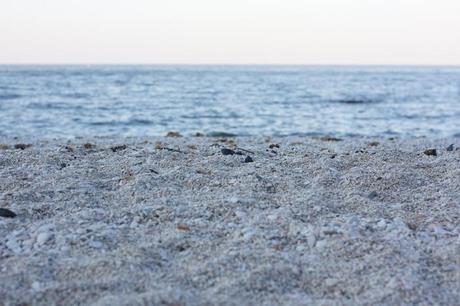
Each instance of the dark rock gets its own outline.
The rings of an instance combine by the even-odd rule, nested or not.
[[[207,136],[212,137],[236,137],[237,135],[235,134],[223,132],[212,132],[207,134],[209,135]]]
[[[65,163],[61,163],[60,166],[61,171],[63,168],[67,167],[67,164]]]
[[[376,191],[372,191],[367,197],[372,200],[378,197],[378,193]]]
[[[16,214],[12,211],[8,209],[4,208],[0,208],[0,217],[8,218],[12,218],[16,217]]]
[[[324,136],[318,139],[321,139],[319,140],[326,141],[335,142],[342,141],[342,139],[330,136]]]
[[[182,137],[182,136],[179,132],[175,132],[171,131],[167,133],[166,137]]]
[[[109,148],[113,151],[112,152],[122,151],[120,150],[124,150],[128,147],[125,145],[118,145],[120,146],[116,146]]]
[[[244,161],[245,163],[249,163],[254,162],[254,161],[251,156],[247,156]]]
[[[381,143],[377,141],[373,141],[369,143],[369,146],[377,146]]]
[[[16,149],[26,150],[24,149],[29,148],[33,146],[30,144],[17,144],[13,147]]]
[[[82,146],[86,149],[92,149],[94,145],[90,143],[86,143]]]
[[[203,133],[197,132],[195,135],[195,137],[204,137],[205,135]]]
[[[235,153],[236,152],[230,149],[224,148],[222,150],[221,148],[221,153],[224,155],[234,155]]]
[[[428,149],[424,151],[424,154],[430,156],[437,156],[437,152],[436,149]]]
[[[269,147],[270,149],[279,148],[280,148],[280,145],[278,144],[270,144]]]
[[[454,151],[454,144],[449,145],[446,149],[446,150],[450,152]]]
[[[244,155],[243,152],[239,151],[236,151],[235,154],[238,155]]]

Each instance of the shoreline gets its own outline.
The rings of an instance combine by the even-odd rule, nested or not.
[[[0,138],[0,206],[18,214],[15,218],[0,218],[0,300],[0,304],[49,304],[140,305],[144,304],[183,305],[220,304],[224,305],[397,304],[429,303],[455,305],[460,299],[460,139],[399,138],[392,140],[376,137],[341,138],[329,137],[151,137],[115,139],[111,137],[51,140]]]

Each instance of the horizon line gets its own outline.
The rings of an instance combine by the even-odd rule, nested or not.
[[[384,66],[423,67],[460,67],[460,63],[448,64],[441,64],[431,63],[427,64],[413,63],[406,64],[396,63],[387,64],[369,63],[316,63],[242,63],[153,63],[143,62],[139,63],[133,62],[124,62],[116,63],[110,62],[104,63],[90,62],[86,63],[82,62],[69,62],[47,63],[4,63],[0,62],[0,66]]]

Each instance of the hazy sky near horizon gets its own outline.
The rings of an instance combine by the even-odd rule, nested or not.
[[[4,0],[0,0],[0,63],[182,63],[195,64],[212,63],[235,64],[460,64],[460,0],[219,0]]]

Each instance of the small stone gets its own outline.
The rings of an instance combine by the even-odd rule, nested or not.
[[[251,156],[247,156],[244,161],[245,163],[249,163],[254,162],[254,161]]]
[[[454,144],[450,144],[452,145],[450,145],[445,149],[449,152],[452,152],[454,149]]]
[[[278,144],[270,144],[269,147],[270,149],[279,148],[280,148],[280,145]]]
[[[378,193],[376,191],[372,191],[367,197],[372,200],[378,197]]]
[[[36,238],[36,241],[38,245],[42,245],[46,243],[52,236],[50,232],[43,232],[39,234],[38,234]]]
[[[235,153],[236,152],[230,149],[224,148],[222,150],[221,148],[221,153],[224,155],[234,155]]]
[[[182,137],[182,135],[178,132],[171,131],[167,133],[166,137]]]
[[[29,148],[33,146],[30,144],[17,144],[13,147],[16,149],[26,150],[24,149]]]
[[[94,146],[94,145],[90,143],[86,143],[82,146],[86,149],[88,149],[88,150],[93,148]]]
[[[377,141],[373,141],[369,143],[369,146],[377,146],[381,143]]]
[[[0,208],[0,217],[9,218],[15,218],[16,216],[16,214],[12,211],[8,209],[4,208]]]
[[[189,231],[190,229],[190,227],[186,224],[180,223],[177,225],[177,229],[180,230],[185,231]]]
[[[424,151],[424,154],[428,156],[437,156],[437,152],[436,149],[428,149]]]
[[[118,145],[120,146],[116,146],[109,148],[113,151],[112,152],[122,151],[120,150],[124,150],[128,147],[125,145]]]
[[[101,249],[103,247],[103,243],[99,241],[91,241],[87,244],[91,247],[95,249]]]
[[[318,138],[323,141],[334,142],[342,141],[342,139],[330,136],[325,136]]]

